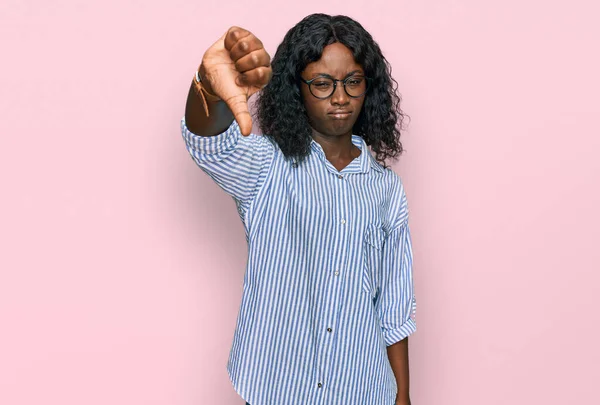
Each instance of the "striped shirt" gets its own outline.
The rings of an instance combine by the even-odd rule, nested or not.
[[[340,171],[328,161],[321,146],[313,139],[308,157],[300,163],[286,158],[275,144],[267,138],[256,134],[244,138],[235,120],[226,132],[213,137],[201,137],[189,132],[182,118],[181,129],[188,150],[197,165],[234,199],[245,230],[248,247],[248,260],[243,282],[243,293],[227,368],[232,384],[239,395],[252,405],[394,405],[397,391],[396,382],[385,347],[401,340],[416,330],[414,293],[412,275],[412,253],[406,197],[400,176],[376,162],[361,136],[352,135],[352,141],[361,151],[361,155]]]

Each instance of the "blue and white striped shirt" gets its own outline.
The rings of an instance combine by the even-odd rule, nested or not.
[[[363,152],[340,172],[327,160],[321,146],[313,139],[309,156],[300,164],[285,158],[280,149],[267,138],[256,134],[244,138],[235,120],[226,132],[213,137],[203,137],[192,134],[182,119],[181,128],[188,150],[195,161],[220,187],[234,199],[245,229],[248,246],[248,259],[243,286],[243,295],[227,369],[234,388],[243,399],[254,405],[394,405],[397,391],[396,382],[385,347],[401,340],[416,330],[414,293],[412,275],[412,253],[406,196],[399,176],[376,161],[362,138],[353,134],[352,141]]]

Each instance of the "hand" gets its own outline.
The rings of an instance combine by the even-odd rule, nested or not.
[[[233,114],[240,127],[242,135],[249,135],[252,129],[252,120],[248,109],[247,100],[268,83],[272,75],[270,64],[270,56],[265,50],[261,41],[247,30],[237,27],[232,27],[204,53],[200,69],[203,85],[209,93],[215,94],[225,102]]]

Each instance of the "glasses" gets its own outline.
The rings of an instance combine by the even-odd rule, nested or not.
[[[321,75],[309,80],[299,79],[304,83],[308,85],[310,93],[315,97],[319,99],[326,99],[332,96],[336,90],[338,82],[342,82],[345,91],[347,95],[353,98],[358,98],[365,94],[368,90],[369,78],[362,76],[354,75],[342,80],[333,78],[326,75]]]

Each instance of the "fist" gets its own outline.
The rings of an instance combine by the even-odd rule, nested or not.
[[[237,27],[232,27],[204,53],[200,70],[204,87],[211,93],[215,94],[225,102],[233,114],[240,127],[242,135],[249,135],[252,128],[251,116],[248,110],[248,99],[268,83],[272,75],[270,64],[270,56],[265,50],[261,41],[247,30]]]

